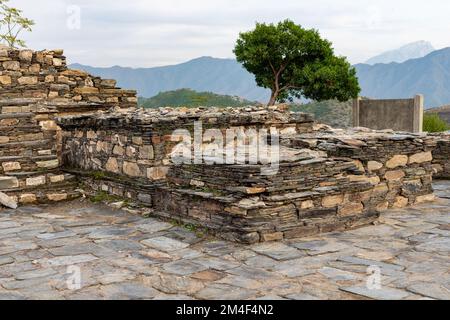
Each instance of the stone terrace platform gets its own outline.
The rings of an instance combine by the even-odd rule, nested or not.
[[[325,234],[321,236],[288,241],[258,244],[247,246],[200,236],[191,230],[154,219],[140,216],[79,200],[50,206],[22,207],[15,211],[0,208],[0,299],[255,299],[450,299],[450,181],[434,183],[438,201],[409,208],[389,210],[383,214],[378,224],[351,231]],[[81,267],[82,289],[69,291],[66,282],[68,268],[71,264]],[[381,271],[381,289],[366,289],[368,266],[378,266]]]

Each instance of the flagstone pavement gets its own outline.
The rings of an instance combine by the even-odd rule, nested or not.
[[[0,299],[262,299],[450,299],[450,181],[435,182],[436,194],[440,197],[436,202],[405,209],[391,210],[383,213],[379,223],[352,231],[326,234],[312,238],[247,246],[203,236],[187,228],[81,200],[51,206],[23,207],[16,210],[0,209]]]

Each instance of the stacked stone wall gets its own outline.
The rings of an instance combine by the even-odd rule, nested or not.
[[[94,117],[63,117],[59,122],[63,130],[63,160],[68,169],[84,176],[84,184],[96,192],[105,192],[138,201],[154,209],[155,215],[208,227],[224,238],[249,243],[299,237],[325,232],[352,228],[375,221],[382,210],[416,204],[433,199],[432,180],[432,151],[436,144],[434,139],[425,135],[369,131],[365,132],[319,131],[307,115],[289,113],[283,106],[270,109],[250,107],[230,110],[216,108],[188,110],[164,109],[156,111],[100,114]],[[173,130],[183,128],[191,132],[194,121],[202,121],[204,127],[216,128],[222,131],[233,126],[255,129],[277,127],[281,140],[279,169],[275,175],[262,174],[263,164],[224,164],[208,165],[204,163],[173,164],[171,160],[171,152],[176,143],[171,140]]]
[[[436,147],[433,151],[433,161],[435,172],[434,178],[445,179],[450,179],[450,134],[448,133],[446,134],[438,134],[434,135],[436,142]]]
[[[10,196],[13,200],[23,204],[28,203],[54,201],[69,199],[78,196],[76,178],[60,170],[61,137],[59,128],[54,121],[58,115],[92,114],[100,110],[106,110],[113,107],[126,108],[136,107],[136,95],[134,91],[118,89],[114,80],[107,80],[92,76],[82,71],[68,69],[62,50],[43,51],[17,50],[0,46],[0,191]]]
[[[307,146],[315,150],[325,151],[329,157],[352,159],[359,168],[360,179],[370,178],[377,182],[376,188],[382,195],[384,202],[380,203],[380,208],[399,208],[433,199],[432,179],[435,172],[433,165],[433,151],[436,147],[436,140],[432,137],[425,134],[397,133],[390,131],[372,131],[364,129],[357,129],[344,131],[330,129],[310,135],[302,135],[286,138],[285,144],[295,148]]]

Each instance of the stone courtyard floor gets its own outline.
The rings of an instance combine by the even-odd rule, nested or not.
[[[122,211],[80,200],[51,206],[23,207],[17,210],[0,210],[0,299],[368,299],[450,299],[450,181],[435,182],[436,193],[440,198],[436,202],[407,209],[391,210],[383,214],[379,224],[341,233],[332,233],[317,237],[279,243],[269,243],[247,246],[214,239],[210,237],[200,238],[191,230],[150,218],[145,218]],[[81,275],[81,288],[77,287],[77,275]]]

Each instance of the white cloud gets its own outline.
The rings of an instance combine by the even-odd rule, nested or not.
[[[332,41],[337,53],[348,56],[352,63],[361,62],[374,55],[416,40],[429,40],[438,48],[450,45],[447,39],[450,32],[450,26],[447,21],[450,10],[450,2],[443,0],[429,0],[425,2],[416,0],[380,0],[375,2],[368,0],[318,0],[314,1],[290,0],[192,0],[188,1],[174,0],[155,1],[135,0],[122,1],[102,0],[10,0],[11,4],[24,10],[24,14],[37,22],[33,32],[24,36],[31,48],[64,48],[69,61],[99,66],[121,65],[125,66],[144,67],[178,63],[200,56],[233,57],[232,50],[239,32],[251,29],[256,21],[273,22],[289,18],[306,27],[319,29],[322,35]],[[81,30],[69,30],[67,26],[67,8],[70,4],[81,7]]]

